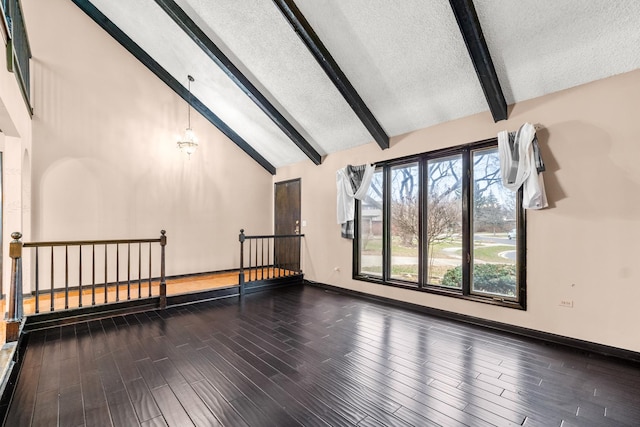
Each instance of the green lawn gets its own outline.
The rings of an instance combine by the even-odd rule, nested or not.
[[[398,279],[417,282],[418,278],[418,265],[397,265],[392,267],[391,277]],[[442,279],[447,271],[455,267],[450,266],[433,266],[429,271],[429,278],[428,283],[432,285],[439,285],[442,283]],[[362,269],[363,273],[366,273],[374,275],[381,275],[381,268],[376,266],[369,266]]]
[[[479,260],[492,263],[498,262],[503,263],[512,263],[513,261],[499,256],[500,252],[511,251],[515,250],[515,246],[511,245],[506,245],[484,244],[480,242],[476,242],[474,249],[474,257]],[[449,258],[453,255],[460,255],[461,247],[461,241],[458,239],[450,239],[435,244],[433,247],[433,252],[432,256],[436,258]],[[418,257],[418,246],[409,247],[403,246],[394,239],[392,242],[392,256]],[[370,239],[364,249],[363,254],[379,255],[382,251],[382,239]],[[458,250],[455,251],[448,251],[444,249],[454,248]]]
[[[458,239],[452,239],[437,243],[433,247],[434,252],[433,256],[438,257],[436,258],[449,257],[450,252],[443,251],[447,248],[461,248],[461,241]],[[392,255],[397,256],[418,257],[418,247],[416,246],[410,247],[402,246],[396,240],[392,240]],[[382,239],[370,239],[363,251],[363,254],[378,255],[382,252]]]
[[[504,245],[490,246],[476,245],[474,249],[474,259],[478,259],[486,262],[495,263],[503,263],[508,264],[516,262],[499,256],[499,253],[507,251],[511,251],[515,250],[515,246]]]
[[[416,257],[416,264],[392,265],[391,277],[416,283],[418,279],[418,249],[417,245],[412,247],[402,246],[398,240],[392,239],[392,256],[409,257]],[[514,264],[514,261],[498,256],[503,252],[515,250],[515,246],[491,243],[481,240],[476,240],[474,246],[474,259],[478,261],[495,264]],[[434,244],[432,248],[433,252],[431,256],[437,259],[459,258],[461,254],[462,244],[460,239],[451,238]],[[445,273],[456,267],[444,265],[434,265],[429,268],[428,283],[432,285],[441,285]],[[382,238],[369,239],[362,254],[377,255],[382,254]],[[374,275],[381,275],[381,267],[373,266],[363,266],[362,271]]]
[[[418,256],[418,246],[410,247],[402,246],[394,240],[392,242],[392,254],[395,256]],[[367,244],[363,251],[363,254],[380,254],[382,251],[382,238],[376,239],[370,239]]]

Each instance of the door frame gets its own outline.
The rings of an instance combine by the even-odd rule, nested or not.
[[[274,227],[273,230],[276,235],[276,219],[277,213],[276,192],[276,186],[286,184],[292,182],[299,182],[298,192],[299,208],[299,218],[296,219],[301,226],[301,218],[302,214],[301,209],[301,178],[294,178],[292,179],[288,179],[283,181],[275,182],[274,185],[274,216],[273,223]],[[291,233],[283,233],[286,234],[293,234]]]
[[[290,235],[295,234],[294,228],[297,226],[297,234],[301,234],[301,218],[302,214],[301,209],[301,199],[302,195],[301,182],[301,178],[295,178],[274,183],[274,217],[273,222],[274,226],[273,231],[273,235]],[[297,182],[298,189],[297,194],[297,218],[291,218],[296,224],[287,224],[287,226],[292,225],[294,226],[285,232],[281,229],[282,225],[278,224],[278,205],[277,201],[278,187],[288,185],[286,184]],[[300,238],[285,238],[282,240],[276,239],[274,242],[274,261],[289,270],[301,271],[301,243]]]

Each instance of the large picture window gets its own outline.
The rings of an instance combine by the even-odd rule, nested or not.
[[[521,194],[511,192],[502,185],[497,140],[491,140],[385,162],[378,165],[366,198],[359,202],[354,247],[354,278],[388,285],[408,288],[518,308],[525,308],[525,257],[524,212],[521,206]]]

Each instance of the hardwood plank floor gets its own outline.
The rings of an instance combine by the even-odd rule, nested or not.
[[[313,426],[583,426],[640,426],[640,366],[446,320],[304,285],[222,300],[91,321],[31,333],[5,426]]]

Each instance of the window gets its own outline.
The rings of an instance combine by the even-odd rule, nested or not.
[[[428,284],[432,285],[445,286],[458,289],[462,288],[461,275],[454,272],[462,270],[462,197],[460,184],[462,176],[462,155],[456,155],[427,161],[426,190],[427,207],[426,224],[426,242]]]
[[[503,187],[496,139],[386,162],[378,165],[366,198],[357,205],[356,239],[354,243],[354,278],[392,286],[396,286],[518,308],[525,308],[525,287],[524,214],[521,204],[521,194],[512,192]]]
[[[419,258],[418,249],[418,237],[419,191],[420,185],[417,161],[403,165],[392,167],[390,171],[391,178],[390,193],[390,208],[391,212],[390,219],[391,223],[390,230],[391,235],[390,256],[391,271],[390,278],[403,280],[418,283],[418,275]]]
[[[383,243],[382,222],[382,176],[383,178],[382,170],[378,169],[373,176],[370,188],[365,198],[359,205],[359,214],[357,218],[358,230],[357,241],[359,245],[358,253],[361,265],[359,274],[366,277],[372,276],[382,278]]]
[[[473,241],[472,250],[471,291],[476,294],[486,294],[501,297],[515,298],[517,290],[515,257],[516,253],[514,241],[508,237],[515,220],[515,212],[516,198],[514,193],[503,187],[500,181],[500,165],[497,147],[472,151],[472,170],[473,180],[472,195]]]

